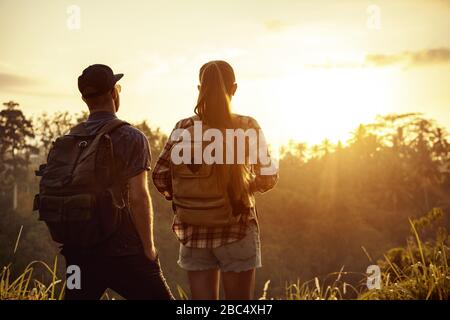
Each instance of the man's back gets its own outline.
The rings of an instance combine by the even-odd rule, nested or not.
[[[105,142],[99,150],[107,151],[108,156],[104,158],[103,153],[90,152],[81,159],[88,159],[94,164],[89,172],[91,179],[86,179],[88,185],[93,181],[102,180],[100,185],[106,185],[110,200],[108,210],[90,210],[87,220],[92,220],[99,212],[104,218],[101,222],[108,222],[108,212],[117,213],[119,223],[114,232],[99,245],[82,251],[74,246],[63,248],[62,253],[65,257],[67,265],[76,265],[81,272],[81,286],[77,288],[67,288],[65,298],[69,300],[90,299],[99,299],[106,288],[111,288],[127,299],[174,299],[163,276],[157,256],[153,236],[153,214],[147,179],[147,172],[150,168],[151,158],[149,144],[144,134],[138,130],[117,120],[116,113],[119,109],[121,85],[117,84],[124,74],[114,74],[110,67],[98,63],[86,68],[78,78],[78,88],[90,112],[88,120],[78,127],[82,135],[96,136],[93,141],[99,142],[102,138]],[[107,172],[107,179],[98,178],[100,172]],[[79,147],[86,147],[90,142],[81,140]],[[73,163],[76,168],[79,158]]]
[[[112,237],[103,243],[96,247],[85,250],[81,253],[111,256],[119,256],[136,254],[142,252],[142,245],[131,218],[130,212],[128,180],[145,170],[150,170],[151,156],[148,142],[144,134],[137,129],[129,125],[125,125],[116,129],[110,134],[112,142],[117,175],[113,179],[118,179],[123,182],[122,188],[122,192],[125,203],[125,208],[121,210],[121,221],[118,229]],[[112,120],[117,118],[115,114],[108,112],[97,112],[91,114],[86,122],[83,123],[86,130],[91,134],[95,134],[105,125]],[[64,247],[62,251],[63,255],[69,252],[79,252],[79,249]]]

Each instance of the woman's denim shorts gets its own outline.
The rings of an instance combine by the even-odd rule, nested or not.
[[[259,227],[255,221],[251,221],[248,225],[245,237],[240,240],[215,248],[193,248],[180,245],[179,258],[178,263],[180,267],[188,271],[197,271],[215,269],[219,269],[223,272],[242,272],[261,267],[261,246],[259,232]]]

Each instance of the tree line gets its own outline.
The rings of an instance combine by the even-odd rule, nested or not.
[[[273,292],[283,292],[286,282],[326,275],[342,269],[356,272],[348,281],[359,282],[368,265],[375,263],[388,249],[403,246],[409,233],[408,218],[416,218],[435,208],[442,208],[443,212],[438,224],[445,229],[449,226],[450,182],[450,146],[445,128],[418,113],[380,115],[374,122],[357,126],[350,140],[334,144],[327,140],[312,146],[292,140],[281,148],[279,183],[273,191],[257,198],[257,209],[260,220],[264,267],[258,272],[257,287],[259,291],[270,278]],[[0,265],[13,260],[19,267],[34,259],[45,259],[52,261],[57,252],[44,227],[31,212],[31,200],[39,181],[32,175],[37,165],[43,162],[53,140],[68,131],[73,125],[86,119],[88,113],[72,114],[62,111],[51,115],[45,113],[32,119],[25,116],[16,102],[5,102],[0,114],[0,183],[1,187],[0,208]],[[173,216],[170,205],[151,187],[155,217],[156,239],[167,278],[173,289],[178,285],[187,288],[186,280],[176,264],[178,244],[171,232],[170,224]],[[135,125],[148,137],[154,163],[168,136],[158,128],[151,128],[145,121]],[[15,212],[9,209],[6,202],[13,183],[19,185],[19,208]],[[17,235],[21,225],[24,226],[19,247],[14,254]],[[424,227],[423,237],[433,232]]]

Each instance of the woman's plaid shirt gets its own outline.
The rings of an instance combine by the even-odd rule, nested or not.
[[[222,227],[208,227],[188,225],[182,222],[175,216],[172,228],[178,239],[182,244],[188,247],[201,248],[215,248],[242,239],[246,233],[247,224],[252,220],[256,219],[255,209],[252,214],[242,219],[238,224]],[[154,184],[160,193],[165,193],[172,194],[172,190],[170,166],[170,160],[171,150],[174,142],[169,138],[153,170],[152,177]],[[265,166],[258,164],[253,165],[253,170],[255,174],[255,179],[251,187],[254,192],[264,192],[269,190],[274,187],[278,179],[278,173],[275,169],[273,175],[261,174],[261,169],[271,167],[275,168],[273,163]],[[260,132],[260,127],[255,119],[247,116],[235,115],[238,122],[238,127],[245,130],[252,128]],[[182,120],[177,123],[174,129],[185,129],[194,125],[194,121],[200,120],[196,115]]]

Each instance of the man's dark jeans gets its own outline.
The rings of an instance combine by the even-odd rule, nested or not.
[[[65,254],[66,261],[66,265],[76,265],[80,268],[81,274],[81,289],[68,289],[66,286],[65,297],[66,300],[95,300],[100,299],[102,295],[107,288],[113,289],[123,297],[127,299],[138,300],[167,300],[174,299],[162,273],[160,266],[159,261],[151,261],[143,254],[123,256],[107,256],[74,254],[70,254]]]

